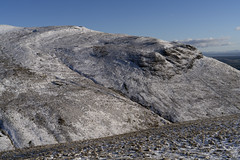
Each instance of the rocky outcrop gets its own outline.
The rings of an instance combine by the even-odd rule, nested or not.
[[[5,131],[15,147],[20,148],[35,145],[39,145],[95,138],[118,134],[161,125],[169,121],[176,122],[226,115],[239,112],[240,100],[240,72],[227,65],[210,58],[205,57],[194,47],[174,42],[167,42],[153,38],[104,33],[90,30],[84,27],[70,26],[57,27],[21,28],[12,28],[5,32],[0,32],[0,45],[1,49],[0,58],[0,112],[1,130]]]

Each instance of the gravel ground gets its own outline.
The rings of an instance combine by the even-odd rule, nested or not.
[[[0,152],[0,158],[3,159],[240,159],[240,114],[217,118],[207,119],[167,125],[160,127],[142,131],[104,138],[62,144],[37,147],[5,152]]]

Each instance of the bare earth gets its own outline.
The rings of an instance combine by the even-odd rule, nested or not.
[[[240,159],[240,114],[208,119],[179,123],[166,125],[156,128],[109,137],[61,144],[29,148],[20,150],[1,152],[0,157],[2,159]]]

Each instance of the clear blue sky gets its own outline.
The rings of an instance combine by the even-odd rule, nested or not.
[[[170,41],[177,40],[192,44],[196,46],[203,51],[213,51],[240,50],[240,29],[236,29],[240,26],[240,0],[3,0],[0,4],[0,24],[5,24],[24,27],[58,25],[80,25],[92,29],[105,32],[114,33],[124,33],[132,35],[149,36]]]

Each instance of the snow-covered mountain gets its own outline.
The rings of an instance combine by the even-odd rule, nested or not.
[[[174,42],[168,42],[148,37],[141,37],[117,34],[109,34],[91,30],[84,27],[72,26],[62,26],[23,28],[8,26],[0,26],[0,125],[3,135],[0,139],[0,144],[4,142],[7,150],[13,147],[20,148],[35,145],[39,145],[94,138],[124,133],[160,125],[171,122],[177,122],[239,113],[240,101],[240,72],[225,64],[204,56],[195,48],[191,46]]]

